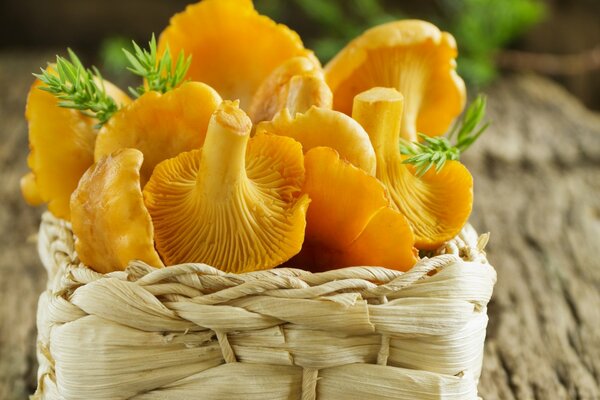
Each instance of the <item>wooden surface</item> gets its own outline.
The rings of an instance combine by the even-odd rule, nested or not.
[[[490,319],[480,391],[484,399],[600,399],[600,116],[587,111],[561,89],[541,78],[521,76],[503,79],[489,89],[489,114],[494,123],[493,127],[470,152],[465,159],[475,178],[475,208],[472,221],[479,231],[492,233],[488,256],[498,270],[498,282],[489,310]],[[35,388],[35,314],[37,298],[45,284],[45,274],[38,260],[34,240],[41,210],[27,207],[21,199],[18,187],[19,178],[26,170],[27,136],[23,112],[26,93],[31,82],[30,72],[45,64],[48,54],[32,55],[0,52],[0,200],[0,399],[25,399]]]

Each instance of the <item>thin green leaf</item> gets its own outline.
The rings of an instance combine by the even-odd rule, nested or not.
[[[182,51],[180,52],[175,63],[168,46],[159,59],[157,55],[157,47],[155,35],[153,34],[148,44],[148,49],[142,49],[137,43],[133,42],[133,53],[123,48],[123,50],[130,65],[128,70],[144,79],[146,83],[134,88],[130,87],[129,90],[136,98],[148,91],[155,91],[164,93],[180,85],[184,80],[191,63],[191,55],[186,58]]]
[[[413,143],[403,140],[400,144],[400,153],[409,157],[402,161],[406,164],[411,164],[416,167],[415,173],[418,177],[422,176],[433,167],[435,167],[436,172],[440,172],[448,160],[460,160],[461,154],[469,148],[483,133],[489,126],[489,121],[481,125],[485,115],[486,101],[485,97],[480,95],[472,102],[463,115],[460,121],[457,121],[446,136],[430,137],[423,134],[418,135],[422,142],[417,143]]]
[[[103,79],[98,69],[94,67],[90,69],[85,68],[73,50],[67,49],[69,59],[57,55],[53,73],[42,69],[42,74],[32,74],[44,84],[39,89],[49,92],[59,99],[58,106],[68,108],[79,110],[82,114],[98,119],[98,127],[104,124],[118,109],[116,102],[106,92]]]

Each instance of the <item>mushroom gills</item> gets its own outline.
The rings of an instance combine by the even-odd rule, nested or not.
[[[466,91],[464,83],[456,72],[456,60],[457,52],[455,40],[449,33],[441,31],[431,23],[417,20],[403,20],[384,24],[368,30],[352,41],[333,58],[325,67],[326,79],[333,92],[333,108],[350,115],[352,111],[353,100],[356,95],[374,87],[386,87],[398,89],[404,96],[405,100],[401,129],[401,136],[410,141],[418,141],[418,133],[435,136],[444,134],[454,119],[461,113],[466,101]]]
[[[304,237],[305,215],[309,199],[300,192],[304,177],[303,156],[300,144],[289,138],[267,135],[259,135],[249,140],[251,121],[236,103],[225,101],[212,116],[203,149],[187,152],[159,164],[144,190],[145,200],[155,225],[157,250],[168,264],[187,262],[204,262],[228,272],[242,272],[275,267],[299,252]]]
[[[356,96],[354,101],[353,116],[368,132],[375,150],[377,161],[377,177],[385,186],[393,207],[406,216],[415,234],[416,239],[415,246],[420,249],[429,250],[436,248],[459,233],[470,215],[473,198],[472,188],[473,184],[472,177],[468,170],[458,161],[447,161],[439,172],[433,168],[420,177],[416,176],[414,167],[403,163],[404,159],[399,150],[401,120],[404,100],[402,95],[393,88],[373,88]]]

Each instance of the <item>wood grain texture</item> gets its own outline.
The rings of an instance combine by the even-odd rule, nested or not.
[[[600,259],[597,254],[600,243],[600,117],[587,111],[561,89],[540,78],[518,77],[501,82],[490,89],[490,115],[494,122],[494,129],[470,153],[465,161],[472,171],[476,181],[474,223],[479,230],[493,232],[488,256],[498,271],[498,282],[490,308],[490,320],[482,380],[480,384],[481,395],[486,399],[600,399]]]
[[[490,320],[480,392],[484,399],[600,399],[600,259],[597,254],[600,247],[600,116],[589,112],[563,90],[545,80],[531,76],[504,78],[489,89],[489,114],[495,125],[466,156],[465,161],[475,177],[475,208],[472,221],[479,230],[492,232],[488,256],[498,271],[498,282],[489,310]],[[26,169],[27,141],[26,126],[23,115],[25,97],[32,80],[29,73],[45,63],[50,54],[0,53],[0,86],[3,90],[0,100],[0,200],[0,385],[0,399],[24,399],[35,389],[35,313],[37,298],[45,284],[45,275],[37,256],[33,236],[37,231],[41,209],[28,208],[21,199],[17,183]]]
[[[14,53],[0,53],[0,154],[0,329],[0,399],[23,399],[35,389],[36,359],[34,350],[36,337],[35,314],[38,296],[45,286],[45,273],[36,254],[36,248],[33,237],[37,232],[37,228],[42,210],[28,207],[20,197],[19,180],[26,170],[26,160],[28,143],[24,109],[26,95],[33,80],[30,73],[46,63],[42,58]]]

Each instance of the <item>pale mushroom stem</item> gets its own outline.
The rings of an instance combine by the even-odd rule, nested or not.
[[[293,117],[297,113],[305,113],[312,105],[319,107],[331,109],[332,103],[332,95],[331,91],[324,81],[317,76],[305,74],[307,75],[297,75],[292,78],[289,83],[289,88],[285,106]]]
[[[213,114],[209,123],[201,157],[197,182],[207,191],[216,197],[220,192],[236,186],[237,182],[247,178],[245,166],[246,149],[252,126],[251,120],[239,107],[237,102],[224,101]]]
[[[377,169],[384,168],[380,163],[399,157],[399,145],[404,99],[401,93],[392,88],[386,88],[376,87],[356,95],[354,99],[352,114],[353,119],[360,123],[368,134],[375,151],[377,159]]]

